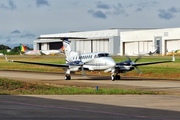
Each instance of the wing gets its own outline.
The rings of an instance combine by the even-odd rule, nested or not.
[[[161,63],[172,62],[174,61],[161,61],[157,62],[153,62],[143,63],[138,63],[131,65],[134,66],[140,66],[145,65],[156,64]]]
[[[30,62],[20,61],[8,60],[6,55],[5,54],[6,61],[11,62],[24,63],[29,64],[42,65],[46,66],[57,67],[68,68],[69,66],[70,65],[64,64],[56,64],[46,63],[42,63]]]
[[[131,66],[137,66],[148,65],[153,64],[164,63],[171,62],[175,61],[175,58],[173,54],[173,59],[169,61],[164,61],[154,62],[142,63],[136,63]]]

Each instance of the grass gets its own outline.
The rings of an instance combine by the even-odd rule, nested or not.
[[[144,66],[140,66],[138,67],[142,72],[142,74],[141,75],[137,74],[136,70],[131,71],[126,73],[127,74],[121,74],[121,76],[138,77],[156,78],[160,78],[165,79],[163,78],[174,79],[180,79],[180,74],[179,76],[180,70],[180,59],[176,59],[176,61],[174,62],[158,64]],[[60,68],[55,67],[51,67],[35,65],[26,64],[18,63],[13,63],[5,61],[5,59],[4,57],[0,57],[0,69],[18,70],[33,71],[52,72],[57,72],[64,73],[64,71]],[[18,57],[9,57],[7,58],[11,60],[28,61],[35,62],[50,63],[61,64],[65,64],[65,58],[60,58],[54,57],[50,58],[34,57],[27,57],[29,58],[24,57],[20,57],[16,56]],[[136,63],[144,62],[148,62],[163,61],[171,60],[172,58],[173,57],[169,57],[169,59],[160,59],[158,58],[154,59],[146,57],[141,59]],[[116,58],[114,58],[115,62],[119,62],[127,60],[128,59],[120,58],[122,59]],[[99,74],[99,72],[85,72],[88,74]],[[106,75],[111,75],[111,73],[104,73],[102,70],[101,74]],[[136,59],[134,58],[131,60],[133,61]],[[80,73],[79,71],[78,73]]]
[[[97,92],[96,88],[86,87],[69,87],[71,86],[64,87],[60,87],[49,85],[42,84],[38,83],[31,83],[14,80],[4,78],[0,78],[0,95],[29,95],[33,94],[34,95],[77,95],[90,94],[88,95],[102,94],[106,95],[106,94],[110,95],[113,94],[119,95],[132,94],[164,94],[162,93],[155,92],[149,91],[131,90],[120,89],[114,88],[99,88]]]

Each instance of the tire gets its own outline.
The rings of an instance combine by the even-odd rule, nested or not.
[[[117,75],[117,80],[120,80],[121,79],[120,75]]]
[[[71,80],[71,76],[68,76],[68,80]]]
[[[113,74],[111,77],[112,81],[115,81],[115,76]]]

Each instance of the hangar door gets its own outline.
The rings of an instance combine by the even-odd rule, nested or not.
[[[124,55],[135,55],[140,53],[141,52],[146,52],[152,50],[153,50],[154,47],[153,46],[152,41],[141,41],[143,42],[138,41],[136,42],[127,42],[123,43],[124,45],[123,44],[124,49],[123,47],[124,52],[123,50]]]
[[[166,46],[166,52],[170,52],[180,49],[180,40],[166,40],[166,44],[165,42]]]
[[[108,52],[109,54],[109,41],[108,39],[105,39],[101,40],[82,40],[76,41],[76,52],[84,53],[99,52]]]
[[[109,39],[105,39],[101,40],[93,40],[92,42],[93,48],[92,49],[93,51],[91,52],[105,52],[109,53]]]
[[[85,53],[90,53],[91,51],[91,40],[78,40],[80,41],[76,41],[76,52]]]

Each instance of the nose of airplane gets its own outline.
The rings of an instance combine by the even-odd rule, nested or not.
[[[109,59],[107,62],[110,67],[115,67],[116,64],[114,60],[113,59]]]

